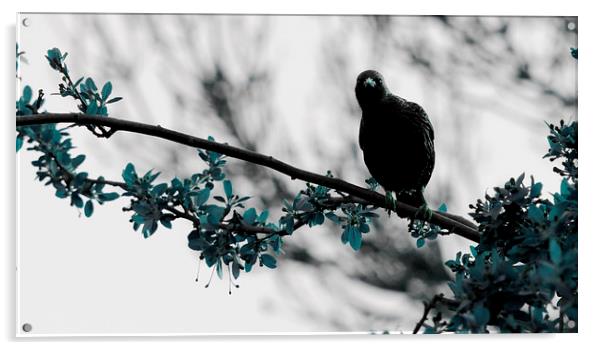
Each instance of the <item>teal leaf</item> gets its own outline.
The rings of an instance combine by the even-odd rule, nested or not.
[[[367,211],[363,211],[362,213],[361,211],[361,216],[368,218],[378,218],[379,216],[378,214],[373,212]]]
[[[347,244],[349,241],[349,231],[350,227],[348,225],[343,231],[341,236],[341,240],[343,244]]]
[[[222,263],[221,259],[218,259],[216,269],[217,274],[220,279],[224,278],[223,277],[223,270]]]
[[[122,173],[122,177],[128,186],[133,186],[137,178],[137,176],[134,165],[132,163],[128,163]]]
[[[92,78],[87,78],[85,82],[86,86],[89,90],[96,91],[97,91],[97,88]]]
[[[516,183],[517,185],[521,185],[524,180],[525,176],[525,175],[524,171],[516,180]]]
[[[98,182],[94,185],[94,188],[95,192],[101,192],[105,185],[105,182],[104,184],[105,179],[103,176],[99,176],[98,178]]]
[[[569,190],[570,186],[570,185],[567,178],[563,178],[562,182],[561,183],[561,195],[566,196],[568,196],[570,192]]]
[[[94,207],[93,209],[93,204],[91,200],[88,200],[85,205],[84,208],[84,213],[86,217],[91,217],[91,216],[93,213]]]
[[[102,89],[101,95],[103,101],[106,101],[112,91],[112,85],[110,81],[106,83],[105,83]]]
[[[294,227],[294,219],[293,215],[289,215],[291,214],[285,216],[280,219],[280,223],[285,226],[284,227],[287,233],[292,234]]]
[[[530,204],[527,210],[527,215],[529,219],[536,223],[542,223],[544,220],[544,214],[541,208],[533,204]]]
[[[264,224],[267,220],[269,215],[269,211],[268,210],[264,210],[260,215],[257,220],[260,223]]]
[[[551,261],[555,264],[558,265],[562,262],[562,252],[561,248],[556,239],[551,239],[549,243],[549,252]]]
[[[93,101],[89,103],[86,109],[86,114],[88,114],[92,115],[97,114],[98,110],[98,107],[95,101]]]
[[[55,195],[59,198],[65,198],[69,196],[69,192],[64,188],[62,187],[57,189]]]
[[[473,314],[475,318],[475,321],[481,326],[482,326],[486,325],[489,321],[490,317],[490,313],[488,309],[482,306],[478,306],[474,308],[473,309]]]
[[[73,85],[76,86],[81,85],[79,84],[83,81],[84,77],[80,77],[78,80],[77,79]]]
[[[544,185],[540,182],[533,184],[531,188],[530,195],[531,198],[535,198],[540,196],[542,191],[543,186]]]
[[[26,104],[27,104],[31,101],[33,93],[31,87],[28,85],[26,85],[23,90],[23,94],[21,98],[22,101]]]
[[[55,59],[63,57],[59,49],[55,47],[56,48],[54,48],[47,50],[47,55],[49,59]]]
[[[105,202],[112,201],[120,197],[120,195],[119,194],[115,192],[110,192],[112,193],[102,193],[98,195],[98,199],[101,201]]]
[[[243,219],[247,224],[252,225],[254,224],[257,216],[256,209],[254,208],[250,208],[246,210],[243,215]]]
[[[80,187],[86,182],[88,175],[88,173],[86,172],[80,172],[74,177],[71,184],[75,187]]]
[[[63,56],[58,48],[53,48],[49,50],[48,49],[46,57],[52,69],[59,70],[60,72],[62,65],[62,60],[67,56]]]
[[[154,174],[152,174],[152,169],[148,171],[147,171],[143,177],[143,181],[150,184],[151,183],[160,175],[160,172],[158,172]]]
[[[252,197],[248,196],[244,196],[242,197],[237,199],[236,202],[236,203],[240,203],[239,204],[250,199]]]
[[[157,230],[158,226],[157,221],[151,219],[145,221],[143,227],[142,231],[144,238],[148,238],[149,237]]]
[[[82,164],[86,157],[82,154],[83,155],[79,155],[72,159],[71,162],[72,169],[76,169],[80,165]]]
[[[171,220],[163,218],[164,219],[160,219],[160,223],[166,228],[171,229],[172,227]]]
[[[359,226],[359,228],[360,232],[364,233],[368,233],[370,230],[370,226],[366,223],[361,223]]]
[[[225,194],[227,199],[230,199],[232,196],[232,186],[231,181],[227,180],[226,179],[223,183],[224,191]]]
[[[151,195],[155,197],[158,197],[162,195],[167,190],[168,186],[166,183],[162,183],[153,187],[153,188],[151,191]]]
[[[309,224],[310,227],[322,225],[324,221],[324,214],[323,214],[320,212],[314,212],[316,213],[312,213],[310,217]]]
[[[122,97],[116,97],[114,98],[113,98],[107,101],[106,104],[110,104],[116,102],[117,102],[123,99]]]
[[[132,217],[133,222],[140,224],[143,224],[145,220],[144,216],[138,214],[134,214]]]
[[[80,196],[76,193],[75,192],[71,194],[71,201],[72,205],[74,205],[78,208],[82,208],[84,205],[83,201]]]
[[[182,188],[183,186],[182,181],[176,177],[174,177],[171,182],[171,186],[175,189],[178,190]]]
[[[340,224],[340,220],[338,216],[333,212],[329,212],[325,214],[326,218],[327,218],[332,221],[336,224]]]
[[[210,224],[216,226],[220,224],[225,210],[225,208],[218,206],[215,205],[211,205],[207,207],[208,218],[207,219]]]
[[[201,206],[205,204],[209,198],[210,196],[211,190],[208,188],[204,188],[204,189],[198,192],[196,196],[196,202],[197,206]]]
[[[274,251],[277,255],[280,255],[283,242],[281,237],[276,235],[275,237],[274,235],[270,241],[270,243]]]
[[[420,248],[424,246],[426,241],[425,238],[421,237],[419,238],[418,238],[416,242],[417,246],[417,248]]]
[[[362,238],[361,233],[357,227],[353,226],[349,227],[349,242],[352,248],[356,251],[357,251],[361,248],[362,242]]]
[[[265,266],[269,268],[273,269],[277,267],[277,262],[275,258],[268,254],[264,254],[260,256],[260,262]]]
[[[446,213],[448,209],[446,203],[443,203],[439,206],[438,211],[441,212]]]
[[[215,253],[211,254],[206,254],[205,257],[205,261],[208,267],[212,267],[217,261],[217,257],[214,255]]]
[[[237,261],[233,261],[232,264],[232,268],[231,268],[234,279],[236,279],[239,277],[240,273],[240,266],[238,262]]]
[[[17,136],[16,139],[16,149],[17,153],[22,147],[23,143],[23,137],[19,136]]]
[[[470,248],[471,254],[475,257],[477,257],[478,253],[477,249],[476,247],[471,245]]]

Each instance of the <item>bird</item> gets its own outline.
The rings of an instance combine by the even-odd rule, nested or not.
[[[395,95],[390,92],[381,74],[374,70],[366,70],[358,75],[355,88],[356,97],[362,113],[359,131],[359,144],[363,154],[364,162],[374,180],[386,190],[387,205],[391,204],[395,208],[398,201],[417,207],[416,216],[430,220],[432,213],[428,206],[424,197],[424,190],[430,179],[433,172],[435,163],[434,130],[427,114],[420,105]],[[395,193],[395,200],[391,193]]]

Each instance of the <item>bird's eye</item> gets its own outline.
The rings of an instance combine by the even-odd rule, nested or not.
[[[371,87],[375,87],[377,84],[375,80],[369,77],[370,78],[365,79],[364,84],[365,87],[369,86]]]

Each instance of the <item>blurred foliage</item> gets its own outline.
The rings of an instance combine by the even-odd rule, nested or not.
[[[16,64],[17,78],[18,76],[19,64],[20,60],[27,62],[25,56],[25,51],[19,51],[19,46],[17,42],[16,47]]]

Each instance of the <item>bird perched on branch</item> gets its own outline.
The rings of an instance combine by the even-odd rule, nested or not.
[[[359,143],[363,153],[364,161],[372,177],[385,189],[388,202],[396,207],[396,201],[392,195],[394,191],[397,200],[420,208],[415,216],[430,219],[432,213],[428,207],[424,198],[423,192],[433,172],[435,161],[434,136],[433,128],[427,115],[421,106],[394,95],[388,90],[383,77],[378,71],[368,70],[359,74],[355,88],[355,94],[362,111],[362,116],[359,135]]]

